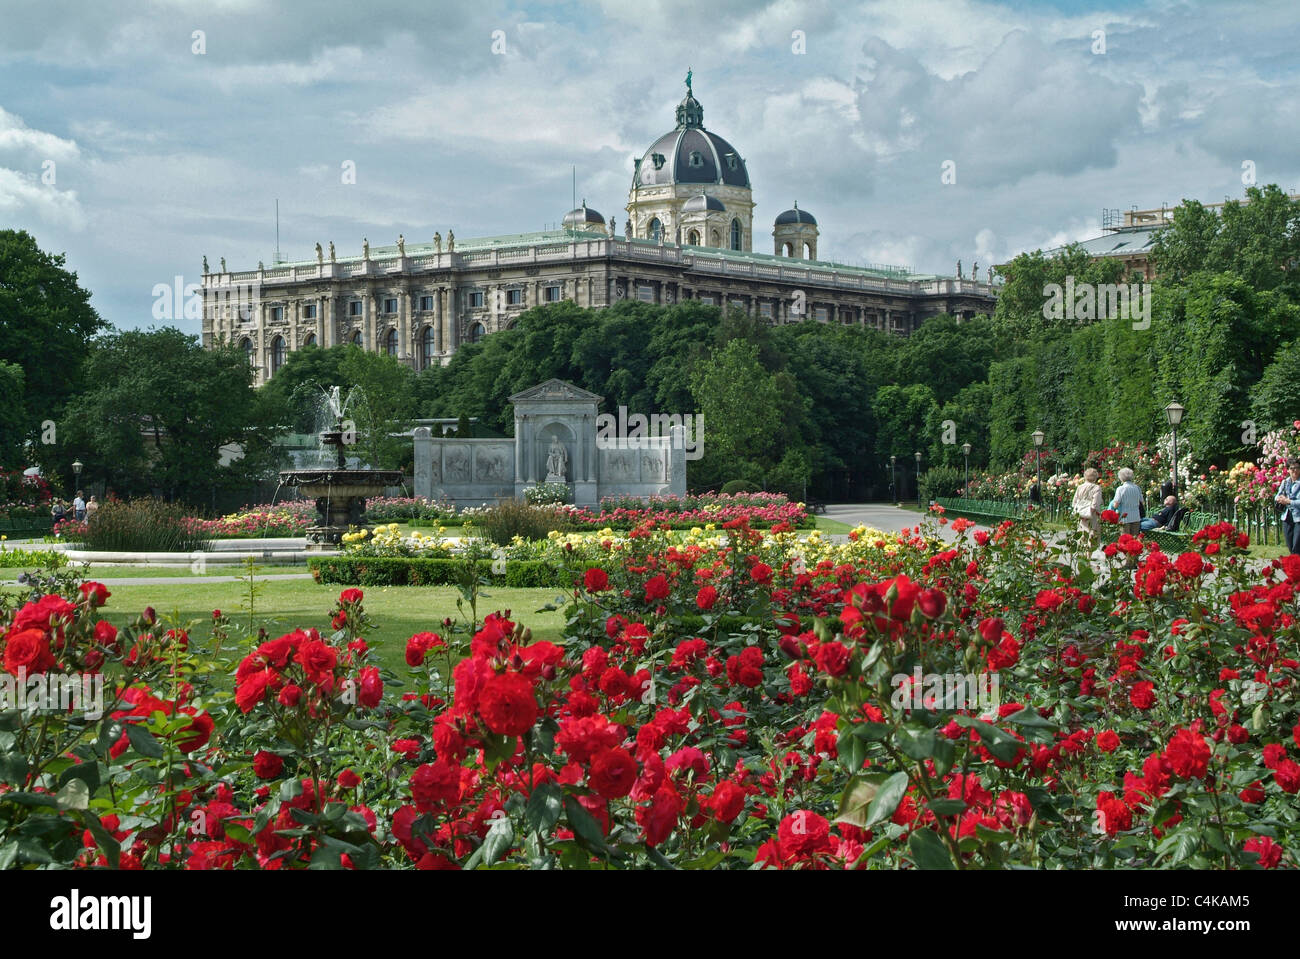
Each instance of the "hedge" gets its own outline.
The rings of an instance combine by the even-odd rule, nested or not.
[[[407,585],[454,585],[464,570],[465,560],[438,558],[365,557],[320,557],[308,559],[308,567],[317,583],[368,586]],[[562,568],[540,560],[515,560],[507,562],[502,584],[509,587],[554,587],[568,589],[573,587],[572,576]],[[492,561],[479,561],[479,570],[485,574],[491,573]]]

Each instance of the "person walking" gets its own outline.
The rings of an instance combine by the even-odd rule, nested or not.
[[[78,490],[73,502],[73,511],[74,519],[78,522],[83,522],[86,518],[86,503],[84,497],[84,491]]]
[[[1100,475],[1096,468],[1089,468],[1084,471],[1083,480],[1076,489],[1072,505],[1072,509],[1078,519],[1078,530],[1085,537],[1090,549],[1095,548],[1100,532],[1100,515],[1103,509],[1104,498],[1102,489],[1097,481]]]
[[[1288,548],[1291,554],[1300,554],[1300,459],[1292,458],[1288,462],[1289,475],[1280,484],[1274,501],[1284,507],[1283,518],[1283,526]]]
[[[1123,533],[1136,537],[1140,534],[1140,526],[1143,510],[1143,500],[1141,491],[1134,481],[1134,471],[1126,467],[1120,469],[1117,474],[1120,484],[1111,500],[1109,508],[1118,512]],[[1136,565],[1135,557],[1130,556],[1126,565],[1132,566]]]
[[[87,522],[91,518],[99,507],[99,504],[95,495],[92,495],[89,499],[86,505],[86,516]]]

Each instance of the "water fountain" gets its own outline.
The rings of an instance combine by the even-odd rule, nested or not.
[[[334,466],[325,461],[319,468],[296,469],[280,471],[280,480],[283,485],[297,488],[301,494],[314,498],[317,514],[316,523],[306,529],[307,549],[313,551],[337,549],[344,534],[355,528],[368,528],[365,521],[365,500],[380,495],[385,488],[400,485],[404,477],[400,470],[349,469],[346,463],[345,448],[349,443],[351,430],[345,429],[343,416],[346,404],[341,401],[337,385],[328,394],[330,411],[334,420],[333,425],[319,434],[323,451],[333,447]]]

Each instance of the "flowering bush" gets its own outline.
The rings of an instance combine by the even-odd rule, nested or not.
[[[151,611],[120,632],[98,620],[109,591],[93,583],[3,613],[5,671],[98,670],[115,678],[108,725],[29,708],[5,714],[22,754],[0,765],[0,862],[220,868],[390,867],[677,868],[1296,867],[1300,830],[1293,811],[1300,784],[1300,663],[1295,624],[1300,558],[1286,557],[1259,570],[1244,561],[1247,539],[1228,523],[1202,529],[1177,557],[1127,535],[1108,545],[1100,574],[1026,523],[981,530],[958,518],[950,544],[917,529],[895,536],[857,529],[846,545],[804,544],[787,530],[759,533],[742,518],[688,542],[651,527],[590,549],[599,562],[574,563],[562,644],[536,639],[507,609],[415,633],[404,646],[405,677],[371,666],[362,590],[345,589],[320,625],[272,637],[232,637],[232,624],[216,613],[205,638],[193,624],[159,625]],[[232,690],[211,682],[231,642],[236,650]]]
[[[524,500],[530,505],[542,505],[565,504],[569,498],[569,489],[566,483],[557,482],[553,483],[541,483],[524,489]]]
[[[52,498],[52,491],[47,481],[39,475],[27,475],[19,471],[10,471],[0,470],[0,518],[24,519],[33,517],[44,518],[49,516],[49,505]]]

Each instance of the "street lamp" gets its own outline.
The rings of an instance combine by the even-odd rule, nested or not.
[[[897,455],[890,455],[891,481],[891,496],[897,506],[898,503],[895,471]]]
[[[1186,409],[1177,402],[1171,402],[1164,410],[1168,423],[1172,430],[1173,434],[1172,456],[1173,466],[1171,483],[1175,495],[1177,495],[1177,429],[1180,424]]]
[[[79,487],[79,477],[85,465],[78,459],[72,463],[72,468],[74,472],[74,496],[77,487]]]
[[[1037,488],[1040,502],[1041,505],[1041,449],[1045,439],[1045,435],[1042,430],[1037,430],[1031,435],[1035,449],[1036,473],[1035,488]]]
[[[916,471],[917,493],[918,509],[922,509],[921,493],[920,486],[920,472],[922,456],[921,452],[917,451],[914,454],[916,462]]]
[[[962,445],[962,449],[965,460],[965,483],[963,489],[963,497],[968,497],[969,493],[969,458],[972,448],[971,443],[967,442]]]

